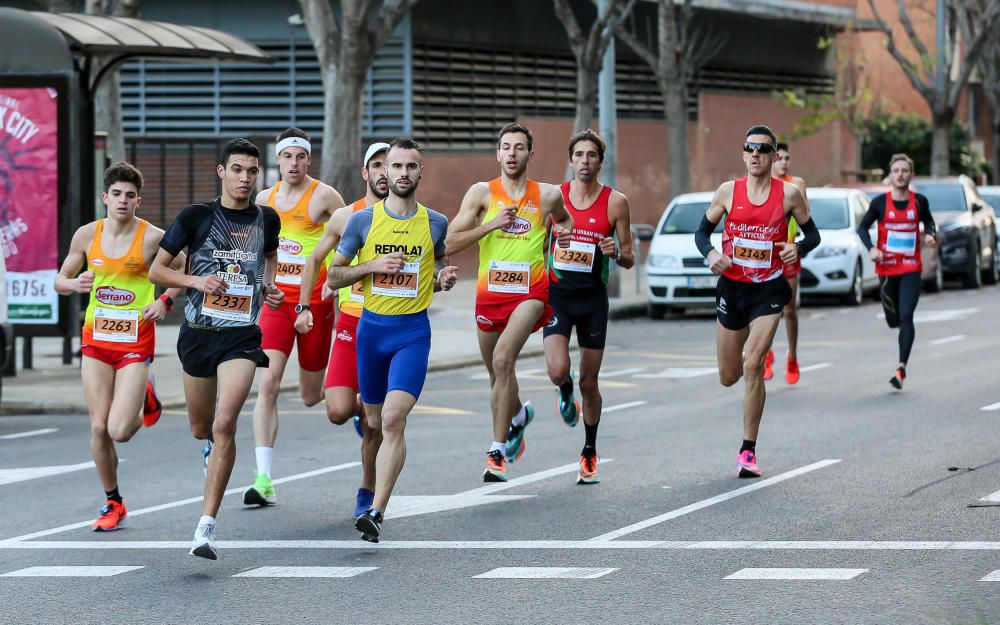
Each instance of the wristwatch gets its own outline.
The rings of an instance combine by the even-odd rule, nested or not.
[[[299,314],[306,310],[310,310],[310,305],[308,304],[301,304],[301,303],[295,305],[294,310],[295,314]]]
[[[616,247],[615,254],[613,258],[617,262],[620,260],[621,256],[621,249]]]

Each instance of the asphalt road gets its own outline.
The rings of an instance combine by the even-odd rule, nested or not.
[[[738,480],[734,465],[740,443],[742,385],[722,389],[715,373],[714,318],[614,321],[602,381],[607,411],[600,429],[601,485],[577,486],[574,473],[584,431],[565,427],[554,411],[554,395],[539,357],[520,362],[521,395],[539,407],[523,459],[511,466],[508,485],[485,486],[480,479],[490,438],[487,381],[480,367],[433,374],[408,428],[408,458],[377,547],[360,541],[352,523],[359,441],[350,426],[335,428],[319,413],[286,396],[274,468],[279,506],[244,510],[238,493],[226,497],[218,519],[219,562],[188,557],[187,545],[200,513],[200,444],[189,436],[185,416],[174,412],[121,448],[120,486],[131,513],[127,529],[107,535],[88,531],[103,496],[90,460],[86,416],[0,417],[0,623],[407,623],[1000,623],[1000,391],[993,369],[1000,341],[994,328],[1000,288],[925,296],[918,307],[917,339],[904,392],[894,392],[887,383],[895,364],[896,341],[871,301],[858,308],[807,307],[801,320],[801,382],[792,388],[783,383],[783,330],[779,330],[778,357],[758,445],[762,480]],[[234,490],[253,481],[252,433],[249,406],[239,434]],[[32,569],[28,567],[137,567],[130,569]],[[104,572],[106,577],[52,576]],[[41,466],[59,474],[39,477]]]

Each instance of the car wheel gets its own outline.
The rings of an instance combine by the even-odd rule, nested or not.
[[[666,313],[667,309],[665,305],[660,304],[648,303],[647,306],[647,314],[650,319],[658,320],[663,319]]]
[[[998,268],[997,248],[995,244],[994,245],[988,265],[982,279],[984,284],[992,285],[997,284],[1000,279],[1000,268]]]
[[[861,304],[863,300],[863,285],[862,268],[860,260],[856,262],[852,278],[851,287],[844,297],[844,303],[851,306],[857,306]]]
[[[980,251],[977,246],[973,246],[972,253],[972,265],[963,277],[963,284],[966,288],[973,289],[979,289],[982,285],[982,261]]]
[[[938,255],[936,259],[936,267],[932,278],[925,283],[924,287],[927,292],[934,293],[942,291],[944,279],[944,274],[940,256]]]

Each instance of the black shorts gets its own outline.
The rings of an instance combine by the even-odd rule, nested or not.
[[[579,348],[603,350],[605,346],[609,315],[609,301],[606,289],[585,290],[581,289],[568,290],[550,287],[548,301],[553,310],[553,314],[548,325],[543,330],[543,337],[558,335],[569,338],[574,327],[576,327]]]
[[[781,313],[784,306],[791,301],[792,291],[787,279],[780,275],[776,278],[763,283],[746,283],[733,280],[721,275],[716,290],[717,318],[724,327],[730,330],[743,330],[755,319],[762,316]]]
[[[213,377],[217,375],[217,369],[220,364],[231,360],[244,359],[252,361],[259,367],[268,367],[269,359],[261,348],[261,330],[257,325],[221,330],[212,330],[197,328],[185,324],[181,327],[178,337],[177,351],[185,373],[194,377]]]

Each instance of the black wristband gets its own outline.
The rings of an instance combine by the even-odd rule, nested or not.
[[[718,224],[710,222],[707,215],[703,216],[698,228],[695,232],[695,242],[698,250],[706,259],[709,253],[715,249],[711,243],[710,236],[714,231]]]

